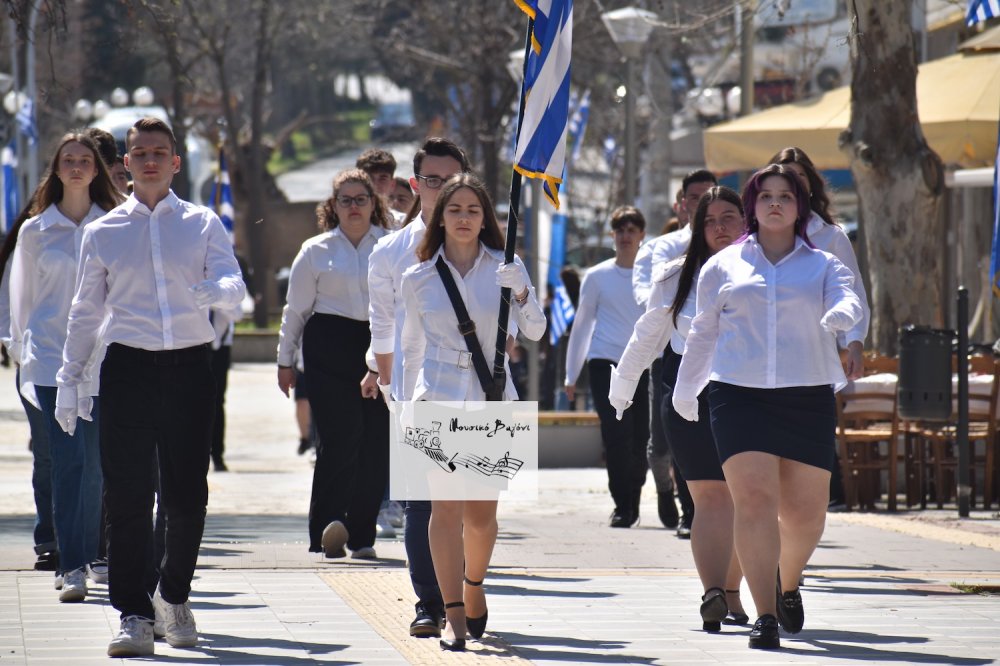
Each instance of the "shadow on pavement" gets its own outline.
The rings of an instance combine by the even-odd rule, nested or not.
[[[616,652],[627,646],[627,642],[619,641],[588,640],[557,636],[545,636],[508,632],[498,632],[497,635],[510,645],[519,656],[532,661],[563,661],[573,663],[581,663],[654,664],[658,658],[638,656]],[[576,649],[581,651],[545,649],[541,646]],[[609,653],[609,649],[617,651]]]
[[[832,658],[849,659],[854,662],[871,663],[886,661],[901,663],[947,664],[958,666],[977,666],[996,663],[993,659],[941,655],[893,650],[882,650],[864,645],[921,644],[929,643],[929,639],[924,637],[884,635],[854,631],[822,630],[807,630],[793,639],[782,635],[782,653],[798,654],[813,659],[819,658],[828,659]],[[794,647],[795,642],[807,643],[824,651],[798,649]]]
[[[491,585],[488,580],[485,586],[488,594],[494,594],[512,596],[569,598],[590,599],[611,598],[619,595],[609,592],[589,592],[541,589],[512,585]],[[540,577],[539,580],[549,580]]]

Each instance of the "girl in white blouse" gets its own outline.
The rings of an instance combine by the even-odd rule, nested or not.
[[[102,481],[97,418],[96,385],[82,385],[75,400],[79,416],[66,433],[57,423],[58,414],[56,374],[60,369],[84,228],[120,203],[123,197],[115,190],[94,142],[82,133],[68,133],[62,139],[47,172],[33,197],[32,216],[21,228],[13,255],[10,280],[11,334],[11,356],[20,366],[21,394],[43,412],[49,435],[52,465],[53,515],[63,583],[59,599],[65,602],[82,601],[87,593],[85,566],[97,558],[101,504]]]
[[[714,186],[702,196],[692,219],[690,245],[684,255],[657,268],[645,312],[640,318],[621,358],[612,372],[609,399],[619,418],[630,405],[641,375],[670,341],[664,363],[664,383],[668,387],[674,384],[695,309],[695,287],[702,264],[743,235],[744,223],[742,204],[738,194],[730,188]],[[708,417],[707,391],[698,395],[700,420],[692,423],[678,415],[670,403],[671,392],[665,387],[662,418],[675,461],[687,483],[695,505],[694,521],[691,527],[691,548],[704,590],[701,611],[705,631],[720,631],[721,623],[744,624],[748,620],[739,598],[741,572],[733,548],[733,503],[719,460]]]
[[[333,182],[333,195],[316,210],[323,233],[306,241],[292,264],[286,305],[283,312],[278,345],[278,387],[287,395],[295,383],[295,354],[301,345],[311,411],[319,437],[309,511],[310,552],[324,552],[327,557],[346,557],[345,545],[356,559],[375,559],[376,520],[387,481],[389,432],[388,411],[382,400],[363,399],[357,385],[368,370],[365,356],[371,340],[368,316],[368,259],[377,241],[386,234],[391,220],[382,197],[377,195],[366,172],[356,169],[340,173]]]
[[[847,383],[836,349],[835,334],[852,328],[862,317],[862,307],[852,288],[854,276],[835,256],[812,248],[805,230],[810,213],[807,196],[795,174],[787,166],[771,165],[753,175],[742,194],[749,235],[741,242],[722,250],[704,264],[698,281],[696,315],[692,322],[672,399],[675,410],[687,420],[699,420],[697,396],[707,384],[712,430],[735,508],[734,543],[759,616],[750,635],[750,648],[779,648],[778,622],[789,633],[800,632],[805,618],[797,582],[823,531],[833,457],[836,419],[834,393]]]
[[[435,265],[440,259],[451,273],[476,329],[476,336],[491,366],[498,325],[498,310],[502,286],[511,288],[511,315],[504,328],[514,337],[519,329],[528,339],[538,340],[545,332],[546,321],[521,260],[504,264],[503,240],[490,198],[480,180],[469,174],[458,174],[447,181],[441,191],[417,254],[421,263],[405,271],[402,282],[405,316],[401,341],[404,373],[417,372],[413,400],[484,401],[485,394],[472,364],[461,360],[468,353],[465,340],[459,331],[457,316]],[[433,501],[432,506],[429,535],[434,567],[445,605],[447,624],[440,643],[443,650],[464,650],[467,630],[475,639],[482,636],[488,619],[483,583],[497,535],[497,501]],[[518,400],[508,369],[505,399]]]

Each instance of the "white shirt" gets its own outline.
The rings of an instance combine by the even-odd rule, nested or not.
[[[579,300],[567,349],[565,383],[574,386],[586,359],[604,359],[615,361],[620,358],[643,310],[635,301],[632,294],[632,269],[617,266],[614,257],[598,264],[587,271],[581,284]]]
[[[412,400],[482,401],[486,397],[468,353],[468,347],[458,328],[458,319],[435,265],[438,256],[444,256],[442,246],[431,259],[408,269],[402,277],[402,293],[405,311],[401,340],[404,370],[407,375],[414,375]],[[490,369],[495,358],[501,288],[496,283],[496,269],[504,263],[504,251],[488,249],[480,243],[480,253],[471,268],[463,278],[451,263],[445,260],[476,329],[476,334]],[[507,332],[514,337],[519,329],[528,339],[537,340],[545,333],[546,320],[520,258],[515,256],[515,262],[523,273],[529,292],[526,302],[520,306],[512,296],[510,313],[517,317],[515,322],[508,319]],[[518,399],[505,358],[506,377],[505,398],[513,401]],[[458,361],[463,355],[467,360],[460,368]]]
[[[56,375],[62,364],[62,352],[66,340],[68,319],[84,230],[107,212],[94,203],[79,225],[62,214],[53,203],[39,215],[27,220],[20,230],[17,244],[10,260],[10,314],[11,356],[20,366],[21,392],[33,404],[37,404],[33,386],[56,386]]]
[[[679,258],[656,270],[645,313],[639,319],[622,355],[612,373],[610,395],[626,400],[632,400],[641,375],[661,355],[669,338],[673,350],[682,353],[695,311],[697,272],[694,277],[694,283],[677,317],[677,326],[674,327],[672,305],[677,292],[683,259]]]
[[[853,290],[858,297],[862,307],[862,317],[855,326],[848,331],[838,335],[838,340],[845,348],[850,342],[858,341],[863,344],[867,336],[870,322],[870,310],[864,285],[854,250],[849,238],[843,228],[836,224],[832,225],[828,224],[814,212],[807,223],[806,232],[809,239],[816,248],[834,255],[854,274]]]
[[[356,248],[339,227],[323,233],[304,242],[291,267],[286,305],[283,310],[278,347],[278,365],[293,366],[296,352],[300,345],[305,323],[313,313],[330,314],[358,321],[367,321],[369,317],[369,289],[368,282],[369,258],[376,244],[387,232],[384,228],[372,225]]]
[[[651,287],[652,278],[656,267],[663,265],[685,254],[690,243],[691,233],[690,224],[679,230],[654,238],[639,248],[633,267],[632,281],[633,295],[638,305],[645,308]]]
[[[402,330],[405,312],[400,290],[402,275],[409,268],[419,263],[415,253],[416,248],[423,238],[426,227],[421,214],[402,229],[387,235],[378,242],[369,257],[368,276],[369,302],[369,317],[372,337],[371,348],[373,353],[384,354],[393,353],[391,385],[392,395],[398,400],[408,400],[414,387],[405,385],[399,334]]]
[[[209,343],[216,337],[206,309],[198,308],[191,288],[204,280],[214,280],[221,290],[221,298],[215,307],[236,307],[245,296],[245,288],[229,237],[218,217],[210,209],[180,200],[172,191],[151,210],[132,196],[105,216],[90,224],[83,234],[75,295],[70,309],[67,337],[63,353],[63,365],[57,376],[58,386],[75,386],[80,383],[84,366],[97,342],[97,333],[106,308],[109,315],[104,341],[151,351],[180,349]]]
[[[827,253],[809,248],[801,238],[796,238],[795,248],[775,265],[766,258],[754,234],[744,241],[721,250],[703,265],[698,283],[696,313],[689,332],[674,390],[675,400],[694,401],[710,380],[757,388],[832,385],[838,390],[847,384],[833,337],[820,326],[820,320],[829,311],[843,312],[855,324],[861,316],[861,305],[852,288],[853,274],[838,259]]]

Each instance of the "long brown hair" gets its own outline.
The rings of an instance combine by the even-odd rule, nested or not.
[[[342,186],[348,183],[357,183],[364,186],[373,204],[373,208],[370,223],[374,226],[390,228],[390,218],[383,197],[376,194],[370,178],[366,172],[357,168],[343,171],[334,178],[332,195],[317,207],[317,219],[320,230],[328,231],[338,227],[340,222],[336,210],[336,200]]]
[[[426,261],[433,257],[445,241],[445,234],[443,218],[446,205],[455,193],[463,187],[475,192],[483,211],[483,225],[479,234],[479,239],[486,247],[497,250],[504,250],[504,239],[500,229],[492,202],[484,185],[477,177],[468,173],[460,173],[453,176],[443,185],[423,238],[416,251],[419,261]]]
[[[80,131],[71,131],[63,136],[54,152],[48,168],[32,197],[30,216],[38,215],[51,205],[61,201],[64,194],[63,185],[57,174],[61,151],[68,143],[77,142],[91,151],[97,173],[89,186],[89,194],[91,201],[105,211],[109,211],[124,201],[124,198],[118,191],[113,184],[106,166],[93,139]]]

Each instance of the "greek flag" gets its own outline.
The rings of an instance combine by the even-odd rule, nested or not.
[[[972,26],[980,22],[1000,16],[1000,0],[969,0],[969,2],[966,20],[968,26]]]
[[[22,134],[27,138],[29,145],[33,146],[37,143],[38,139],[37,127],[35,121],[33,100],[29,98],[24,100],[23,104],[16,114],[16,120]]]
[[[560,279],[555,286],[555,296],[550,307],[550,342],[553,346],[557,344],[560,338],[565,334],[575,315],[575,309],[562,281]]]
[[[590,91],[586,90],[570,119],[568,128],[571,151],[569,162],[571,164],[577,160],[581,151],[587,123],[589,119],[590,95]]]
[[[998,284],[998,273],[1000,273],[1000,128],[998,128],[998,143],[994,169],[993,198],[993,234],[990,271],[991,284],[995,295],[1000,296],[1000,284]]]
[[[212,208],[220,218],[231,239],[233,239],[234,207],[229,175],[224,155],[224,151],[220,146],[219,153],[219,167],[212,199]]]
[[[572,0],[514,0],[519,7],[534,20],[521,94],[525,102],[519,137],[515,151],[514,169],[526,177],[542,179],[545,194],[555,208],[559,208],[558,190],[563,178],[566,148],[568,121],[572,35]]]
[[[16,140],[12,140],[9,144],[2,149],[2,167],[3,189],[3,212],[4,216],[3,227],[5,233],[9,233],[19,212],[19,202],[16,170],[17,166],[16,149]]]

